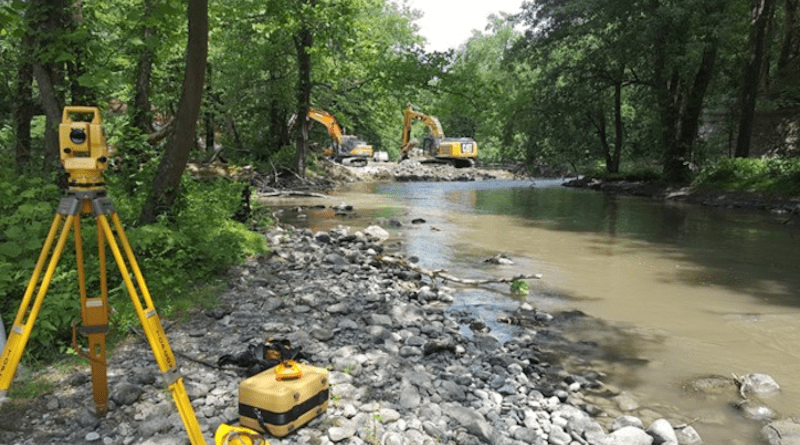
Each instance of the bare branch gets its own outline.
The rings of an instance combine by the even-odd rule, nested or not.
[[[461,284],[473,286],[477,286],[494,283],[513,283],[514,281],[526,279],[541,279],[542,274],[524,275],[520,275],[515,277],[509,278],[481,279],[468,279],[460,278],[450,274],[445,269],[428,270],[416,264],[410,262],[403,258],[391,257],[393,256],[377,255],[376,259],[386,264],[403,267],[412,270],[428,277],[432,280],[439,278],[445,281],[449,281]]]

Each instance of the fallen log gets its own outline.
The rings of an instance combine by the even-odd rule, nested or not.
[[[403,267],[429,277],[433,281],[438,278],[443,280],[471,286],[477,286],[495,283],[512,283],[518,280],[531,279],[541,279],[542,274],[525,275],[523,274],[510,278],[474,279],[466,279],[455,276],[442,269],[429,270],[410,262],[404,258],[395,257],[383,255],[377,255],[376,259],[386,264]]]

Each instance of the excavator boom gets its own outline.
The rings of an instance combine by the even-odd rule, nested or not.
[[[326,127],[333,141],[338,144],[341,144],[342,140],[342,132],[335,118],[329,113],[325,111],[312,108],[309,109],[308,117],[320,123]]]

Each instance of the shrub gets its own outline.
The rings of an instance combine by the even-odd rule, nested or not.
[[[759,159],[753,158],[723,158],[715,163],[704,167],[699,173],[694,182],[695,186],[718,190],[736,190],[759,191],[791,196],[800,195],[800,159],[774,158]]]
[[[241,203],[243,184],[224,179],[203,182],[187,177],[183,181],[181,195],[171,214],[150,225],[125,230],[156,307],[162,316],[170,316],[175,310],[197,301],[189,290],[198,284],[216,284],[214,279],[234,265],[243,262],[247,256],[266,252],[265,237],[230,219]],[[6,326],[10,326],[17,311],[63,192],[54,185],[54,178],[17,177],[6,168],[0,170],[0,280],[0,311]],[[30,360],[51,358],[54,352],[64,353],[70,349],[73,322],[80,319],[79,293],[74,242],[68,241],[52,279],[26,349],[26,357]],[[119,332],[127,332],[128,327],[139,323],[110,249],[107,249],[106,266],[108,273],[109,303],[116,312],[111,319]],[[99,293],[99,267],[97,253],[96,223],[90,218],[84,218],[81,226],[87,294],[95,298]],[[142,201],[140,196],[121,193],[116,197],[112,179],[109,192],[123,225],[134,220]]]

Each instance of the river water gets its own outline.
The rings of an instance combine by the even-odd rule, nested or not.
[[[521,274],[542,273],[542,279],[529,281],[531,289],[527,301],[539,309],[550,312],[577,310],[605,322],[606,328],[576,326],[569,334],[577,341],[598,342],[606,351],[603,361],[606,382],[633,396],[642,406],[664,414],[674,423],[690,421],[706,444],[759,444],[761,423],[746,419],[730,405],[732,397],[701,398],[683,391],[684,382],[699,376],[766,373],[781,385],[781,392],[765,401],[781,417],[800,416],[800,233],[789,232],[779,216],[763,212],[712,208],[611,195],[562,187],[559,180],[437,183],[356,184],[337,191],[330,200],[313,202],[327,208],[307,212],[307,220],[288,221],[322,231],[341,224],[357,230],[384,217],[403,221],[403,227],[392,230],[406,255],[418,256],[420,265],[428,269],[443,268],[462,278],[512,277]],[[450,312],[484,319],[501,341],[514,335],[514,328],[494,322],[495,313],[513,311],[519,304],[505,285],[459,292]],[[352,204],[356,211],[345,217],[337,216],[328,208],[336,202]],[[486,265],[483,260],[503,252],[516,264],[505,266]]]

